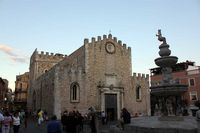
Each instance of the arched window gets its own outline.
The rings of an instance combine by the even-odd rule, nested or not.
[[[79,95],[80,91],[80,88],[78,83],[76,82],[75,82],[71,84],[70,89],[70,98],[71,102],[79,102],[80,98],[80,93]]]
[[[141,101],[141,86],[139,85],[137,85],[136,90],[136,101]]]

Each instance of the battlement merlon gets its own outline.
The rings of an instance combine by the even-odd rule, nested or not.
[[[131,47],[128,47],[128,51],[131,52]]]
[[[45,58],[52,59],[63,59],[68,56],[63,54],[57,53],[51,53],[42,51],[38,52],[40,51],[34,51],[33,56],[34,54],[34,58],[41,59],[47,59]]]
[[[136,78],[145,79],[149,79],[149,74],[145,74],[137,73],[133,73],[133,76],[131,77]]]
[[[98,36],[96,38],[94,37],[90,38],[92,39],[84,38],[84,45],[89,44],[90,45],[95,44],[102,41],[106,42],[107,41],[111,41],[115,43],[119,43],[117,44],[123,47],[123,48],[129,50],[127,51],[131,51],[131,48],[126,46],[126,45],[124,42],[123,44],[121,40],[117,40],[117,37],[112,37],[112,34],[107,35],[109,36],[105,35],[102,36],[104,37]]]
[[[125,50],[126,48],[126,44],[124,42],[123,47]]]
[[[122,41],[120,40],[118,40],[118,44],[122,46]]]
[[[114,42],[117,42],[117,37],[113,37]]]

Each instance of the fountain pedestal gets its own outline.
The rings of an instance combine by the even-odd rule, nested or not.
[[[160,112],[160,116],[162,117],[163,115],[163,118],[160,118],[160,120],[164,120],[164,118],[167,120],[174,119],[175,117],[174,118],[172,117],[167,118],[166,116],[175,116],[179,115],[179,110],[181,110],[180,101],[181,103],[181,96],[186,90],[187,92],[187,85],[179,84],[174,80],[173,81],[172,72],[172,66],[173,66],[177,63],[178,59],[176,56],[170,56],[171,52],[171,50],[169,50],[169,46],[166,41],[166,38],[162,36],[161,31],[162,30],[158,30],[158,35],[157,33],[158,39],[158,40],[162,42],[162,43],[159,47],[160,51],[159,52],[160,57],[155,59],[155,64],[161,67],[162,76],[162,80],[161,80],[159,85],[153,86],[150,87],[151,91],[151,96],[156,99],[155,100],[157,105],[154,106],[159,108],[156,109],[156,111]]]

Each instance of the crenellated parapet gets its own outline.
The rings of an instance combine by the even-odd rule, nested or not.
[[[50,59],[54,60],[58,60],[56,59],[61,60],[63,59],[68,56],[66,55],[65,55],[58,53],[54,54],[56,53],[51,53],[42,51],[38,52],[40,51],[35,51],[34,53],[37,59],[47,59],[52,60]]]
[[[105,43],[109,41],[119,45],[122,47],[123,47],[123,49],[130,51],[131,51],[131,47],[126,47],[128,46],[124,43],[122,43],[122,41],[117,39],[117,37],[113,37],[112,34],[108,34],[110,35],[103,35],[102,37],[100,36],[90,38],[92,39],[85,38],[84,41],[84,45],[90,45],[90,46],[94,45],[98,43],[103,43],[101,42]]]
[[[145,80],[149,80],[149,74],[145,74],[137,73],[133,73],[133,76],[131,76],[135,79]]]

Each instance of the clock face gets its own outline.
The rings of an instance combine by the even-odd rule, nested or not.
[[[107,52],[111,54],[113,54],[115,51],[115,45],[113,43],[109,42],[107,43],[106,43],[105,47]]]

